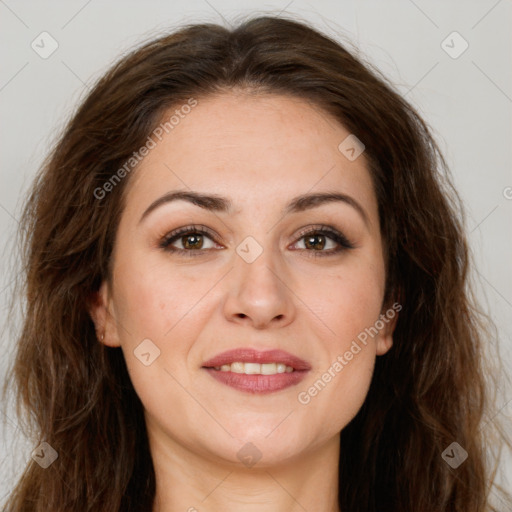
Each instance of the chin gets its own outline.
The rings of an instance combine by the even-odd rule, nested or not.
[[[239,467],[244,465],[248,467],[263,468],[288,463],[299,456],[308,441],[307,439],[298,439],[297,433],[274,429],[280,422],[275,422],[272,428],[255,427],[236,430],[228,428],[233,437],[223,436],[223,440],[209,447],[213,454],[229,464],[234,464]],[[211,438],[206,441],[211,443]]]

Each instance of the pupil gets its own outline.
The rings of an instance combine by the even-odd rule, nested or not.
[[[200,248],[202,245],[200,238],[203,235],[188,235],[183,238],[185,238],[185,242],[184,247],[187,248]],[[189,239],[190,241],[191,239],[196,241],[195,242],[189,243]]]
[[[318,240],[320,237],[324,239],[323,235],[316,235],[306,238],[306,247],[310,247],[323,249],[325,245],[325,238],[322,242],[315,244],[314,240]]]

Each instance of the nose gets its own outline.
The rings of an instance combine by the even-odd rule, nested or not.
[[[226,285],[227,293],[223,308],[225,317],[231,322],[250,325],[256,329],[283,327],[292,322],[296,314],[295,297],[290,287],[291,283],[286,283],[286,273],[276,271],[276,266],[272,261],[270,250],[263,252],[254,262],[248,263],[238,256],[234,268],[230,273]]]

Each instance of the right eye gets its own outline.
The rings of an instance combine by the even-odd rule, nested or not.
[[[204,239],[205,237],[214,242],[213,236],[210,231],[203,227],[193,226],[187,226],[173,231],[164,236],[159,245],[162,249],[168,252],[181,254],[189,256],[195,256],[207,250],[210,250],[214,247],[204,248]],[[173,245],[178,241],[182,247],[176,247]]]

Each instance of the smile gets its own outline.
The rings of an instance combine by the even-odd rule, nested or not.
[[[297,384],[302,381],[311,368],[306,361],[281,350],[272,350],[261,352],[249,348],[232,350],[222,353],[207,361],[203,364],[202,369],[206,370],[212,377],[223,384],[247,393],[269,393],[281,390]]]
[[[233,363],[220,366],[214,367],[215,370],[225,372],[230,372],[249,375],[253,374],[268,375],[272,375],[286,373],[290,373],[294,371],[293,367],[280,363],[265,363],[263,364],[255,363],[233,362]]]

